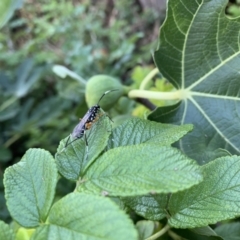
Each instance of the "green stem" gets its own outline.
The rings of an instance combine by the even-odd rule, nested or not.
[[[146,87],[149,81],[151,81],[154,76],[158,73],[159,73],[159,72],[158,68],[154,68],[143,80],[141,84],[139,89],[144,90]]]
[[[150,237],[144,240],[154,240],[158,238],[167,232],[170,228],[169,224],[168,226],[167,224],[165,227],[161,229],[161,230]]]
[[[146,90],[131,90],[128,94],[129,97],[132,98],[145,98],[150,99],[167,100],[179,100],[183,99],[187,97],[183,90],[178,90],[171,92],[157,92]]]
[[[181,240],[185,239],[181,237],[172,231],[170,231],[172,230],[168,231],[169,236],[175,240]]]
[[[16,134],[13,136],[4,143],[4,147],[7,148],[21,137],[21,134]]]
[[[52,69],[54,73],[61,77],[62,78],[66,78],[67,76],[67,75],[81,83],[85,85],[86,85],[87,81],[80,76],[74,72],[70,70],[64,66],[60,65],[54,65]],[[58,71],[61,70],[61,72]]]
[[[16,101],[18,98],[17,98],[14,96],[12,97],[3,103],[0,107],[0,112],[4,110]]]

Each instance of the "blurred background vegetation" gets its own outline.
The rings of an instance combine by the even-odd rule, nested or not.
[[[85,82],[91,77],[97,74],[104,74],[116,77],[123,85],[131,87],[138,87],[143,78],[154,68],[152,53],[157,46],[159,28],[165,17],[165,0],[123,0],[119,1],[109,0],[98,1],[82,0],[41,0],[37,1],[29,0],[1,0],[0,7],[0,140],[0,219],[7,221],[11,220],[5,204],[2,179],[4,170],[9,166],[19,161],[29,147],[43,148],[50,151],[54,156],[59,141],[69,135],[74,127],[87,110],[85,99]],[[118,117],[139,113],[136,103],[123,96],[110,115]],[[65,66],[73,72],[63,79],[55,74],[52,69],[55,64]],[[227,10],[231,18],[240,15],[239,1],[230,1]],[[71,190],[72,184],[62,179],[58,185],[57,196],[62,196]],[[156,89],[169,88],[164,82],[158,82]]]

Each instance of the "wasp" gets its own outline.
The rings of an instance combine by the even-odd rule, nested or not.
[[[88,144],[87,139],[85,134],[87,130],[89,130],[92,126],[99,118],[102,115],[99,113],[101,108],[99,104],[100,102],[106,94],[111,93],[109,92],[117,91],[117,89],[113,89],[115,90],[110,90],[103,93],[103,94],[98,101],[97,104],[91,107],[80,121],[75,127],[70,135],[67,140],[66,145],[65,143],[65,148],[70,144],[75,141],[82,138],[84,135],[85,137],[86,146],[88,147]],[[70,136],[74,139],[69,144],[68,142],[70,138]]]

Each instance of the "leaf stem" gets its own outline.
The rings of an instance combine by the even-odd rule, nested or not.
[[[154,240],[166,233],[170,228],[170,227],[168,224],[164,226],[161,230],[150,237],[145,239],[146,240]]]
[[[158,73],[159,73],[159,72],[158,68],[154,68],[143,80],[139,88],[140,90],[144,90],[146,87],[149,81],[151,81],[154,76]]]
[[[86,85],[86,83],[87,81],[83,78],[74,72],[70,70],[64,66],[60,65],[54,65],[52,69],[54,73],[62,78],[66,78],[68,74],[68,76],[72,77],[71,78],[76,80],[80,83],[84,85]]]
[[[14,135],[4,143],[4,147],[7,148],[11,145],[21,137],[21,134],[16,134]]]
[[[0,107],[0,111],[2,111],[9,107],[9,106],[15,102],[18,98],[14,96],[12,97],[3,103]]]
[[[168,231],[169,236],[175,240],[181,240],[185,239],[183,238],[172,231],[170,231],[172,230]]]
[[[157,92],[146,90],[131,90],[128,94],[129,97],[132,98],[145,98],[150,99],[167,100],[179,100],[183,99],[183,91],[181,90],[177,90],[173,92]]]

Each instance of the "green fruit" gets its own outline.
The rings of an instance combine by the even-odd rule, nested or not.
[[[105,75],[96,75],[89,79],[86,86],[86,101],[89,108],[97,104],[102,95],[107,91],[112,90],[118,90],[116,91],[110,92],[104,96],[101,100],[99,104],[103,110],[107,111],[108,110],[114,106],[114,105],[122,95],[123,93],[123,87],[120,82],[116,79],[112,77]]]

